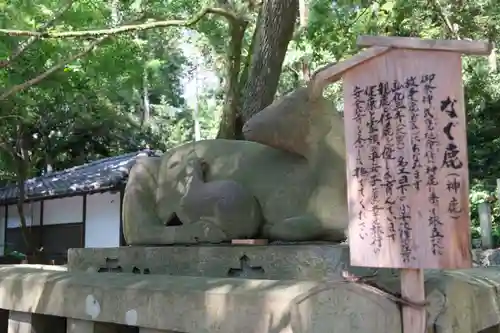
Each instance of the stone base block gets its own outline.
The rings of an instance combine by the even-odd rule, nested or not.
[[[352,273],[365,274],[370,274],[370,269],[349,267],[349,250],[347,245],[317,244],[306,244],[302,245],[229,246],[181,246],[147,247],[93,248],[70,249],[68,256],[68,271],[122,272],[144,274],[155,274],[214,277],[233,277],[259,279],[288,280],[325,280],[338,279],[343,268],[348,268]]]
[[[67,318],[94,321],[101,324],[109,323],[108,327],[121,327],[112,333],[123,333],[123,325],[150,329],[155,333],[197,333],[201,332],[220,333],[356,333],[364,332],[377,333],[401,333],[399,306],[382,295],[364,290],[359,286],[342,283],[307,281],[262,280],[158,275],[108,274],[73,272],[43,271],[26,268],[0,268],[0,308],[21,312],[36,311],[43,314],[56,313]],[[452,333],[470,333],[459,331]]]
[[[401,333],[401,320],[400,305],[382,289],[398,293],[400,282],[397,278],[373,280],[383,288],[379,291],[357,283],[343,283],[339,281],[306,281],[218,278],[156,275],[143,276],[131,274],[103,274],[74,272],[46,271],[12,266],[0,268],[0,308],[10,310],[9,333],[20,327],[39,328],[35,333],[59,333],[57,322],[69,318],[96,322],[102,327],[108,326],[115,333],[137,333],[138,329],[148,328],[159,332],[172,330],[181,333],[209,332],[214,333],[326,333]],[[491,333],[496,331],[500,322],[499,304],[500,266],[465,270],[443,271],[426,271],[425,280],[427,321],[429,329],[439,333]],[[39,320],[56,319],[51,325],[39,325]],[[39,315],[30,315],[29,311],[37,311]]]

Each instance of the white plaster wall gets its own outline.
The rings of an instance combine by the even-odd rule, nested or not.
[[[85,247],[97,248],[108,247],[116,247],[120,246],[120,192],[115,193],[107,192],[87,196],[85,231]]]
[[[0,206],[0,256],[2,256],[4,255],[5,245],[5,222],[6,224],[5,217],[5,213],[6,207],[4,206]]]
[[[68,223],[81,223],[83,220],[83,196],[76,196],[72,197],[69,197],[57,199],[44,200],[43,219],[43,225],[67,224]]]
[[[24,213],[26,220],[27,226],[40,226],[41,202],[32,202],[24,204]],[[8,206],[7,228],[17,228],[21,226],[21,224],[16,204]]]

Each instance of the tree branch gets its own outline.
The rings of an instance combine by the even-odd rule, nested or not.
[[[106,39],[111,36],[104,36],[95,40],[82,51],[58,63],[39,75],[21,84],[16,85],[11,88],[5,92],[0,96],[0,101],[4,100],[11,95],[17,93],[26,89],[38,83],[50,75],[63,67],[67,64],[83,56],[92,51],[95,47]]]
[[[149,22],[141,24],[130,24],[108,29],[65,32],[58,33],[54,32],[26,31],[20,30],[0,29],[0,34],[12,36],[26,36],[33,37],[35,40],[43,38],[70,38],[74,37],[87,38],[93,38],[100,37],[93,41],[90,45],[81,52],[69,58],[58,63],[34,78],[27,81],[21,84],[16,85],[6,91],[0,95],[0,101],[3,101],[13,94],[20,92],[38,83],[67,64],[85,55],[93,50],[100,43],[111,36],[117,34],[163,27],[180,26],[188,27],[194,25],[208,14],[216,14],[224,17],[230,21],[240,23],[242,20],[230,11],[220,8],[205,8],[189,20],[170,20]]]
[[[233,13],[221,8],[206,8],[197,13],[193,18],[186,20],[170,20],[146,22],[141,24],[125,25],[115,28],[96,30],[73,31],[63,32],[43,32],[7,29],[0,29],[0,34],[11,36],[27,36],[41,38],[45,39],[50,38],[83,38],[104,36],[109,35],[113,35],[135,31],[141,31],[156,28],[162,28],[175,26],[184,27],[189,27],[197,23],[208,14],[216,14],[222,16],[231,21],[239,21],[240,19]]]
[[[459,34],[458,33],[454,28],[452,23],[448,16],[446,14],[444,9],[439,0],[433,0],[434,4],[437,11],[438,11],[439,15],[445,24],[451,35],[459,40],[461,39]]]
[[[39,40],[39,36],[31,36],[24,42],[20,43],[16,49],[8,58],[4,60],[0,60],[0,69],[6,67],[21,55],[29,48],[38,40]],[[67,4],[58,12],[54,16],[53,18],[42,25],[38,30],[39,34],[46,30],[54,24],[57,19],[58,19],[73,6],[74,0],[69,0]]]

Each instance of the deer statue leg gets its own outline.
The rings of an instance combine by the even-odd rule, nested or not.
[[[282,241],[310,241],[322,239],[324,238],[324,227],[317,217],[310,215],[303,215],[305,216],[300,216],[288,218],[278,223],[268,224],[264,227],[263,233],[267,238]],[[328,238],[328,240],[342,240],[346,238],[344,232],[336,234],[332,238],[331,234]]]
[[[237,182],[230,180],[207,181],[207,174],[209,170],[208,164],[201,159],[197,158],[190,161],[188,168],[188,189],[182,198],[177,212],[180,219],[187,222],[191,225],[201,225],[203,230],[210,230],[212,234],[207,234],[201,241],[213,242],[222,241],[228,241],[232,239],[253,237],[257,235],[263,220],[259,204],[250,192]]]

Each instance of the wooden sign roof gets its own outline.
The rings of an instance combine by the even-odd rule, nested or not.
[[[315,98],[321,95],[326,86],[339,80],[348,71],[374,58],[385,54],[392,49],[398,48],[414,50],[445,51],[471,55],[489,55],[493,48],[492,43],[484,41],[462,40],[444,40],[424,39],[409,37],[369,36],[359,36],[357,40],[357,45],[361,47],[369,47],[368,49],[361,51],[355,55],[343,61],[325,66],[316,71],[309,83],[310,93],[311,98]]]
[[[489,55],[492,50],[492,44],[484,41],[464,40],[446,40],[424,39],[409,37],[370,36],[359,36],[357,40],[357,46],[366,47],[378,46],[409,49],[424,50],[457,52],[469,55]]]

